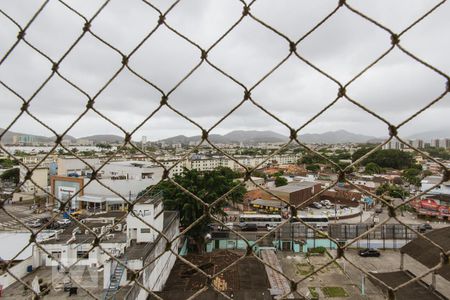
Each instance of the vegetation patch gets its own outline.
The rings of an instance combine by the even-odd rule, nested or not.
[[[324,247],[316,247],[315,248],[311,248],[307,251],[310,253],[317,254],[324,254],[326,252],[326,248]]]
[[[321,289],[325,297],[331,297],[329,298],[338,297],[347,297],[349,296],[345,289],[341,287],[322,287]]]
[[[311,299],[319,299],[319,295],[315,287],[308,287],[311,297]]]
[[[299,275],[305,276],[309,274],[314,271],[314,266],[308,263],[299,263],[297,264],[296,265],[296,274]]]

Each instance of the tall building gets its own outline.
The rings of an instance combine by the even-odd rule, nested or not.
[[[141,147],[144,152],[145,148],[147,141],[147,136],[142,136],[141,143]]]
[[[417,140],[412,140],[410,144],[415,148],[422,149],[424,147],[424,143],[423,140],[419,139],[415,139]]]
[[[446,149],[450,149],[450,139],[449,138],[445,138],[444,140],[444,144]]]
[[[439,145],[441,144],[440,141],[440,139],[432,139],[431,142],[431,147],[439,148],[443,146]]]
[[[407,149],[408,147],[403,143],[398,140],[399,139],[394,138],[392,139],[381,148],[384,150],[393,149],[398,150]]]

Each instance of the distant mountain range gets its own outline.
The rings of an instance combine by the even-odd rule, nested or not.
[[[350,143],[380,143],[386,140],[388,137],[378,137],[352,133],[345,130],[339,130],[335,131],[330,131],[322,133],[317,133],[313,134],[309,133],[299,135],[299,141],[310,144],[327,144]],[[248,131],[240,130],[238,131],[232,131],[224,135],[215,134],[209,135],[209,139],[214,143],[233,143],[256,144],[262,142],[267,142],[271,143],[284,142],[289,141],[288,137],[272,131],[256,131],[252,130]],[[421,139],[427,142],[435,138],[450,138],[450,128],[437,131],[430,131],[412,135],[405,138],[407,139]],[[186,144],[190,142],[198,142],[201,140],[201,136],[188,136],[180,135],[158,141],[169,144],[173,144],[177,143]]]
[[[281,142],[285,142],[289,140],[288,137],[272,131],[248,131],[241,130],[237,131],[233,131],[224,135],[213,134],[208,137],[214,143],[233,143],[256,144],[262,142],[274,143]],[[323,143],[327,144],[346,143],[365,143],[371,140],[377,140],[377,137],[356,134],[343,130],[339,130],[337,131],[327,132],[319,134],[304,134],[299,136],[299,140],[306,143]],[[201,140],[201,136],[195,136],[187,137],[183,135],[176,136],[158,141],[169,144],[173,144],[177,143],[186,144],[190,142],[197,142]]]
[[[287,136],[271,131],[243,130],[236,130],[223,135],[217,134],[213,134],[209,135],[209,139],[214,143],[243,143],[249,145],[253,145],[264,142],[271,143],[285,142],[289,140]],[[305,143],[312,144],[364,143],[380,143],[387,138],[352,133],[345,130],[338,130],[312,134],[308,133],[299,135],[299,140]],[[72,142],[83,140],[92,141],[94,144],[99,143],[110,143],[123,142],[123,137],[115,135],[94,135],[77,138],[68,135],[63,138]],[[434,138],[445,138],[450,137],[450,129],[444,129],[440,130],[423,132],[405,137],[408,139],[421,139],[428,141]],[[35,142],[42,143],[54,142],[55,137],[48,137],[36,135],[32,135],[8,131],[1,139],[2,143],[7,144],[13,143],[13,136],[31,136]],[[169,144],[188,144],[191,142],[199,142],[202,136],[189,136],[180,135],[160,140],[157,142]],[[0,129],[0,133],[3,133],[4,129]]]
[[[69,135],[65,135],[63,140],[68,140],[72,142],[76,142],[80,140],[85,140],[92,141],[94,144],[99,143],[108,143],[123,142],[123,137],[115,135],[95,135],[77,138]],[[13,143],[14,136],[20,137],[27,136],[31,137],[35,142],[40,143],[50,143],[55,141],[55,136],[49,137],[42,136],[38,135],[34,135],[9,131],[4,134],[1,140],[3,144],[9,144]],[[0,134],[4,132],[4,129],[0,128]]]
[[[249,131],[239,130],[230,132],[224,135],[217,134],[213,134],[209,135],[209,140],[214,143],[240,143],[255,144],[261,142],[269,142],[273,143],[280,142],[284,142],[288,140],[286,136],[270,131],[255,131],[253,130]],[[198,142],[201,140],[201,136],[192,136],[188,137],[183,135],[179,135],[177,136],[168,138],[158,141],[158,142],[170,144],[177,144],[175,143],[187,144],[190,142]]]

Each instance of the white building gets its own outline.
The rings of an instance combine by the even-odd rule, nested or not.
[[[137,215],[144,220],[146,224],[131,214],[127,216],[125,221],[121,221],[126,212],[110,212],[92,216],[84,220],[84,225],[103,237],[100,241],[100,247],[91,248],[95,237],[81,226],[72,225],[51,239],[41,243],[42,246],[50,255],[38,247],[33,248],[33,266],[50,267],[64,272],[64,268],[57,268],[58,265],[69,266],[73,264],[77,266],[85,266],[98,271],[99,276],[103,275],[103,295],[97,295],[111,297],[120,287],[130,284],[131,275],[128,269],[134,271],[141,271],[138,281],[147,288],[153,291],[161,291],[177,258],[172,252],[168,251],[166,246],[167,242],[159,232],[163,233],[167,238],[172,239],[179,234],[179,220],[177,212],[163,211],[162,198],[157,195],[136,204],[133,211]],[[148,293],[138,285],[131,283],[132,288],[128,292],[124,299],[147,299]],[[180,243],[177,239],[171,245],[171,249],[174,253],[178,253]],[[127,267],[119,264],[118,260]]]
[[[389,142],[382,146],[383,151],[384,150],[388,150],[390,149],[399,150],[408,149],[408,148],[405,144],[401,142],[396,138],[394,136]]]
[[[80,176],[90,168],[87,164],[75,157],[61,157],[57,159],[57,176],[68,176],[71,174],[76,174]],[[100,164],[100,158],[82,158],[91,166]]]
[[[91,181],[92,170],[89,168],[81,168],[80,164],[70,161],[70,169],[64,166],[65,173],[72,176],[60,176],[52,177],[51,182],[51,192],[59,199],[68,198],[80,190],[82,190],[76,197],[72,199],[71,207],[75,209],[86,209],[96,211],[122,210],[126,208],[126,202],[123,198],[129,201],[133,201],[137,198],[139,193],[148,187],[157,184],[162,178],[163,168],[152,163],[139,161],[117,161],[108,163],[103,166],[98,162],[93,161],[92,167],[97,170],[100,169],[97,176],[97,180]],[[62,170],[58,167],[58,174]]]
[[[24,182],[21,187],[21,191],[25,193],[34,194],[45,194],[39,187],[45,190],[49,187],[49,168],[44,166],[40,166],[34,169],[30,180],[25,181],[25,178],[28,171],[23,165],[20,165],[20,183]],[[31,169],[34,167],[31,165],[27,166]]]
[[[431,188],[435,185],[438,184],[438,186],[434,188],[429,192],[426,194],[432,194],[436,195],[441,194],[446,195],[450,195],[450,181],[446,181],[441,184],[439,184],[441,180],[442,180],[442,176],[426,176],[421,182],[421,190],[422,192],[427,190]]]

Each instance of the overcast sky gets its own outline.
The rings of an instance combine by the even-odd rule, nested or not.
[[[349,86],[348,95],[397,125],[445,91],[445,79],[396,49],[378,64]],[[347,9],[343,8],[315,32],[299,44],[298,53],[344,84],[390,47],[390,35]],[[253,99],[296,129],[334,99],[339,88],[336,84],[295,57],[291,57],[252,92]],[[289,53],[288,42],[247,16],[242,22],[208,54],[211,62],[250,88]],[[207,129],[242,100],[244,89],[206,64],[204,64],[169,96],[169,103]],[[167,93],[200,61],[200,51],[162,25],[130,59],[129,66]],[[243,4],[236,0],[183,0],[167,15],[166,22],[204,48],[208,48],[240,18]],[[156,25],[159,14],[141,1],[112,0],[94,21],[91,30],[127,55]],[[95,107],[129,132],[158,106],[161,96],[159,92],[125,69],[117,78],[96,100]],[[121,56],[87,33],[61,64],[60,72],[90,95],[94,96],[121,65]],[[302,36],[336,7],[338,1],[257,0],[250,9],[253,14],[294,40]],[[57,1],[51,0],[27,31],[27,40],[54,60],[58,60],[81,33],[84,21]],[[400,41],[404,47],[446,74],[450,74],[450,3],[445,3],[435,12],[404,35]],[[30,111],[58,132],[63,132],[83,110],[87,101],[86,97],[59,78],[55,76],[30,104]],[[51,72],[51,63],[22,41],[0,67],[0,80],[28,99]],[[340,129],[375,136],[387,136],[386,125],[342,98],[328,111],[303,129],[302,133],[317,133]],[[431,0],[375,1],[347,1],[355,7],[395,32],[400,32],[437,3]],[[239,129],[268,130],[289,134],[286,128],[250,103],[246,103],[212,132],[223,133]],[[197,135],[200,130],[167,108],[163,108],[135,134],[137,139],[144,135],[153,140],[180,134]],[[399,131],[405,135],[431,130],[450,128],[450,97],[448,93],[441,101]],[[90,111],[68,134],[77,137],[95,134],[121,134],[117,129]],[[43,1],[15,0],[1,0],[0,8],[24,27]],[[18,113],[21,105],[20,100],[0,85],[0,128],[6,127]],[[15,41],[19,29],[10,21],[0,14],[0,53],[2,57]],[[52,134],[29,117],[25,115],[12,127],[12,131],[46,135]],[[67,2],[89,19],[104,1],[71,0]],[[151,2],[164,12],[173,1],[161,0]]]

